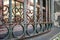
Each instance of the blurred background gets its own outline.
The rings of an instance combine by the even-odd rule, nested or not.
[[[55,23],[54,21],[55,26],[56,26],[60,27],[60,0],[55,0],[54,5],[55,3],[54,7],[55,15]]]

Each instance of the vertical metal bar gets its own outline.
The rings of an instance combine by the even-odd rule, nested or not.
[[[48,26],[49,28],[48,23],[48,5],[47,0],[46,1],[46,21],[47,25],[46,23],[47,26],[46,27],[48,31]]]
[[[14,1],[14,6],[13,10],[15,8],[14,18],[15,16],[16,18],[16,1]],[[14,19],[15,21],[17,20],[15,19]]]
[[[3,21],[3,19],[3,9],[4,1],[2,0],[2,15],[1,15]],[[2,20],[2,24],[3,22]]]
[[[51,14],[50,9],[51,11],[50,7],[51,9],[50,5],[50,3],[51,5],[50,0],[49,1],[49,23],[51,20]]]
[[[34,15],[33,13],[34,17],[34,21],[35,33],[36,31],[36,25],[37,21],[36,23],[37,19],[37,16],[36,9],[37,11],[36,6],[36,0],[34,0]]]
[[[27,18],[27,14],[26,16],[27,8],[27,0],[24,0],[24,15],[23,13],[24,17],[24,35],[26,35],[26,31],[27,21],[26,22]]]
[[[21,9],[21,2],[20,4],[20,11]],[[21,16],[21,12],[19,12],[20,14],[20,18]]]
[[[3,12],[3,0],[0,0],[0,25],[3,25],[3,22],[1,21],[3,18],[3,14],[2,16]]]
[[[12,21],[12,0],[9,0],[9,22],[11,25]],[[9,38],[12,38],[12,28],[10,24],[9,31]]]
[[[40,23],[43,23],[43,8],[42,10],[43,4],[43,0],[40,0]],[[41,28],[42,28],[41,31],[42,33],[43,28],[43,24],[40,25],[42,25]]]
[[[12,0],[9,0],[9,21],[11,24],[12,20]]]
[[[39,22],[39,15],[40,11],[39,13],[39,8],[37,8],[37,14],[38,24]],[[38,1],[38,5],[40,5],[40,0],[36,0]]]
[[[51,3],[50,2],[51,0],[47,0],[47,8],[48,6],[47,13],[48,14],[47,16],[48,20],[47,18],[48,22],[52,21],[50,20],[51,18],[51,10],[50,12],[51,8],[50,10],[51,7]]]
[[[46,1],[46,22],[48,22],[48,18],[47,20],[48,16],[48,12],[47,14],[48,9],[47,11],[48,8],[47,5],[48,5],[47,0]]]
[[[43,8],[42,10],[43,4],[43,0],[40,0],[40,21],[41,19],[40,23],[43,22]]]
[[[54,11],[54,0],[51,0],[51,20],[53,24],[52,27],[54,27],[55,16]]]
[[[54,16],[55,18],[54,9],[54,0],[51,0],[51,19],[53,23],[55,19]]]

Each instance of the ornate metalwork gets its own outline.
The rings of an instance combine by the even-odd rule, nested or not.
[[[7,31],[6,32],[7,34],[6,34],[8,36],[9,39],[11,37],[11,38],[17,38],[20,39],[20,38],[26,38],[26,37],[30,37],[30,36],[38,35],[38,34],[46,32],[52,29],[51,28],[52,28],[52,22],[50,21],[49,22],[44,22],[43,20],[45,19],[43,19],[43,14],[44,14],[44,12],[42,8],[43,7],[43,1],[42,0],[40,0],[40,8],[39,8],[40,10],[39,10],[40,12],[39,12],[39,19],[37,18],[38,13],[37,13],[37,8],[36,8],[36,0],[34,0],[34,6],[33,6],[33,10],[27,9],[26,5],[27,6],[27,0],[24,0],[24,2],[21,3],[21,2],[17,2],[17,0],[16,1],[14,1],[14,7],[12,5],[11,1],[13,0],[10,1],[10,0],[9,1],[10,3],[9,3],[9,6],[8,5],[5,5],[3,4],[3,10],[2,11],[3,11],[3,15],[2,16],[3,16],[2,21],[4,26],[5,25],[6,27],[5,27]],[[53,10],[51,9],[52,11],[51,12],[53,12]],[[20,4],[17,6],[17,4]],[[4,37],[2,37],[2,40]],[[46,21],[47,21],[47,18]],[[50,7],[49,8],[50,9]],[[49,11],[50,12],[50,10]],[[46,16],[47,17],[47,15]],[[50,16],[49,17],[50,18]],[[1,36],[0,37],[1,38]],[[49,2],[50,2],[50,1]],[[51,4],[52,5],[52,4]],[[46,10],[47,11],[47,10]],[[47,13],[48,14],[48,13]],[[11,33],[11,34],[10,33]],[[9,36],[10,36],[10,37]],[[12,37],[11,36],[12,36]]]

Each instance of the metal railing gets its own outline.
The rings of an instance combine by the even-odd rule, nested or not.
[[[2,26],[5,26],[6,29],[4,29],[9,31],[5,31],[5,34],[2,34],[3,36],[0,39],[13,39],[13,38],[16,38],[16,39],[26,38],[27,37],[35,36],[35,35],[42,34],[46,32],[50,31],[53,25],[53,20],[55,19],[53,17],[51,17],[51,14],[52,16],[54,15],[54,9],[53,8],[55,7],[51,4],[51,1],[52,1],[53,4],[53,1],[51,0],[48,1],[46,0],[46,8],[45,8],[46,13],[45,14],[46,14],[46,21],[43,21],[44,19],[43,18],[44,11],[43,11],[43,0],[40,0],[40,6],[39,6],[40,8],[39,9],[40,12],[39,12],[39,19],[37,18],[37,15],[38,14],[37,11],[36,11],[37,9],[36,8],[38,8],[36,7],[36,0],[33,0],[33,4],[35,4],[33,5],[33,10],[29,10],[29,9],[27,9],[27,0],[24,0],[24,2],[19,2],[19,1],[17,2],[17,0],[14,1],[14,8],[12,3],[12,0],[9,0],[9,5],[5,5],[3,4],[3,10],[2,11],[3,13],[2,13],[3,15],[2,16],[4,17],[2,19],[3,20],[2,23],[3,23],[3,25],[1,25],[1,28]],[[19,6],[17,6],[17,3],[19,4]],[[30,15],[32,15],[31,17]],[[50,17],[48,18],[48,16]],[[3,1],[3,2],[5,2]],[[50,4],[48,5],[48,4]],[[49,10],[49,11],[48,11]],[[49,15],[48,14],[49,14]],[[53,14],[53,15],[52,15]],[[38,20],[38,21],[37,21]],[[48,21],[49,20],[49,21]]]

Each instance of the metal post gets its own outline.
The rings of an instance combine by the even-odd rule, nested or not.
[[[9,22],[11,25],[12,21],[12,0],[9,0]],[[12,38],[12,28],[10,24],[9,31],[9,38]]]
[[[3,4],[4,4],[3,0],[2,1],[2,5],[1,3],[2,8],[2,12],[0,14],[0,21],[3,20]],[[4,21],[0,22],[3,23],[3,22]],[[2,0],[0,0],[0,1],[1,1]],[[1,19],[1,17],[2,17],[2,18]]]
[[[40,11],[39,13],[39,8],[37,8],[37,14],[38,24],[39,22],[39,15]],[[38,5],[40,5],[40,0],[38,0]]]
[[[46,1],[46,22],[48,22],[48,18],[47,20],[48,16],[48,12],[47,14],[48,9],[47,5],[48,6],[47,0]]]
[[[48,22],[48,1],[46,0],[46,23],[49,23]],[[49,26],[48,25],[48,24],[46,24],[47,26],[46,27],[48,31]]]
[[[54,9],[54,0],[51,0],[51,19],[53,23],[55,19],[54,16],[55,18]]]
[[[43,8],[42,10],[43,4],[43,0],[40,0],[40,21],[41,19],[40,23],[43,22]]]
[[[12,20],[12,0],[9,0],[9,21],[11,24]]]
[[[26,35],[26,31],[27,21],[27,14],[26,16],[27,8],[27,0],[24,0],[24,15],[23,13],[24,17],[24,35]]]
[[[48,7],[49,5],[49,22],[51,22],[51,0],[48,1],[49,3]],[[51,29],[52,25],[51,27],[51,23],[49,23],[48,27],[49,25],[49,29]]]
[[[40,20],[39,18],[40,22],[41,23],[43,23],[43,8],[42,10],[43,4],[43,0],[40,0]],[[43,29],[43,24],[41,24],[42,25],[41,28],[41,33]]]
[[[54,0],[51,0],[51,20],[53,24],[52,27],[54,27],[55,16],[54,11]]]
[[[36,9],[37,11],[36,6],[36,0],[34,0],[34,21],[35,33],[36,31],[36,24],[37,22],[36,23],[37,19],[37,14]]]
[[[51,14],[50,9],[51,11],[50,7],[51,9],[50,4],[51,4],[50,0],[49,1],[49,22],[51,22]]]

